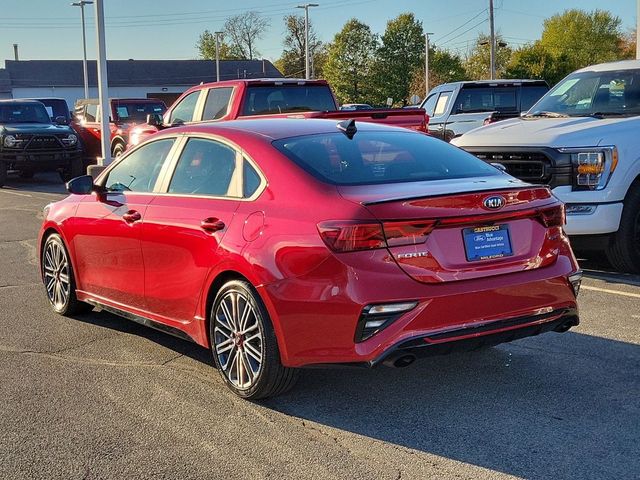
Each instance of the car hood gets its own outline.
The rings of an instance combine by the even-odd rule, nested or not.
[[[74,133],[70,126],[60,125],[36,123],[14,123],[12,124],[3,124],[0,128],[0,134],[6,135],[21,134],[57,134]]]
[[[603,139],[621,130],[637,131],[640,117],[610,118],[601,119],[590,117],[571,117],[567,118],[519,118],[502,121],[472,130],[461,136],[454,139],[450,142],[460,147],[505,146],[542,146],[555,148],[581,146],[599,146]]]

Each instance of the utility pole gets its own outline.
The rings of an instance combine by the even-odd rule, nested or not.
[[[636,59],[640,61],[640,0],[637,0],[637,6],[636,27]]]
[[[427,32],[423,35],[425,35],[425,99],[428,95],[429,89],[429,35],[433,34],[433,32]]]
[[[111,162],[110,141],[111,137],[109,124],[110,108],[108,89],[107,62],[106,58],[105,27],[103,0],[94,0],[97,42],[97,66],[98,80],[99,100],[101,112],[101,135],[102,157],[98,159],[98,165],[103,166],[109,165]]]
[[[83,54],[83,64],[84,86],[84,97],[86,100],[89,96],[88,78],[87,57],[86,42],[85,19],[84,6],[87,5],[93,4],[93,1],[83,0],[77,2],[71,3],[71,6],[75,6],[80,7],[81,13],[82,32]]]
[[[489,0],[489,10],[490,32],[490,76],[491,80],[494,80],[496,75],[496,64],[495,60],[496,48],[495,36],[494,19],[494,9],[493,0]]]
[[[320,5],[318,4],[308,3],[303,5],[299,5],[295,8],[301,8],[305,10],[305,79],[311,79],[310,66],[310,59],[309,36],[309,20],[308,11],[310,7],[316,7]]]
[[[216,67],[216,81],[219,82],[220,80],[220,74],[219,53],[219,39],[223,32],[221,32],[217,31],[216,33],[215,31],[215,45]]]

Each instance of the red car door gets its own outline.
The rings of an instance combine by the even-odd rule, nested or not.
[[[84,157],[94,159],[98,156],[101,156],[101,135],[100,124],[98,121],[98,105],[94,103],[88,103],[75,108],[72,126],[79,136],[82,144]]]
[[[114,303],[144,310],[144,268],[140,240],[141,230],[148,205],[154,198],[154,190],[160,178],[161,171],[174,143],[175,138],[165,138],[146,144],[128,154],[108,171],[102,184],[109,190],[105,193],[89,195],[79,206],[73,221],[73,246],[80,290]]]
[[[220,243],[229,229],[239,204],[241,173],[241,155],[233,148],[215,140],[203,138],[184,138],[182,152],[175,156],[169,171],[173,171],[171,178],[167,175],[163,192],[154,197],[148,206],[142,229],[142,248],[145,267],[145,283],[146,301],[149,311],[162,316],[165,323],[188,323],[194,319],[204,282],[211,268],[221,261]]]

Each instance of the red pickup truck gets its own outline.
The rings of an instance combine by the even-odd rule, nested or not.
[[[183,93],[163,116],[155,115],[148,115],[147,124],[135,127],[131,132],[128,145],[135,145],[152,133],[165,128],[191,123],[269,117],[348,119],[388,124],[418,130],[426,133],[428,128],[428,117],[423,109],[374,109],[351,111],[340,111],[335,97],[328,83],[324,80],[270,79],[245,79],[197,85]]]

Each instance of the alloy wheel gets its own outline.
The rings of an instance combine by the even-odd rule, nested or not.
[[[215,322],[213,343],[218,365],[230,383],[237,389],[244,390],[251,388],[257,380],[263,367],[264,347],[264,334],[258,314],[247,297],[242,293],[236,290],[231,290],[226,293],[218,304],[215,314]]]
[[[48,241],[45,247],[43,262],[44,282],[49,300],[56,310],[62,310],[68,302],[71,289],[71,285],[70,268],[68,258],[63,246],[59,243],[54,241]]]

